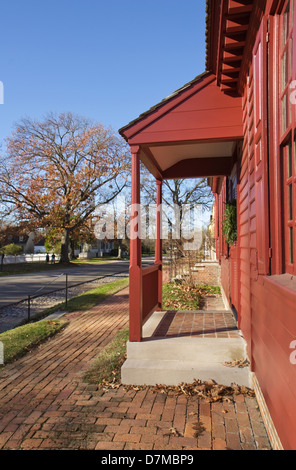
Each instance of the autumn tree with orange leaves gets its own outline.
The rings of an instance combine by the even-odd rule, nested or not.
[[[84,226],[99,204],[105,204],[113,200],[125,186],[129,171],[129,152],[124,141],[111,130],[71,113],[58,115],[50,114],[42,121],[38,122],[31,119],[24,119],[17,126],[11,137],[7,139],[7,154],[0,160],[0,201],[3,207],[13,212],[19,222],[27,223],[29,227],[55,229],[60,232],[62,237],[61,262],[69,262],[69,244],[71,235]]]

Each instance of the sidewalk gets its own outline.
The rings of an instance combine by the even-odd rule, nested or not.
[[[231,401],[210,403],[195,396],[189,397],[172,393],[153,392],[148,389],[140,390],[126,390],[121,385],[118,389],[103,391],[82,381],[83,374],[104,346],[109,343],[120,329],[128,325],[128,291],[127,288],[88,312],[68,314],[69,327],[24,357],[0,370],[0,449],[49,450],[139,450],[196,450],[201,449],[218,450],[222,449],[245,450],[271,449],[265,428],[255,398],[237,394]]]

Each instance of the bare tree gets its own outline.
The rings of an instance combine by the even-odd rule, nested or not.
[[[168,207],[176,207],[178,210],[179,218],[175,221],[172,220],[170,211],[164,211],[163,216],[167,218],[167,222],[172,231],[174,226],[175,231],[175,232],[180,234],[180,240],[176,242],[177,249],[183,252],[182,248],[183,244],[182,239],[182,226],[187,208],[196,205],[201,205],[203,214],[204,213],[211,210],[213,202],[213,197],[210,186],[209,188],[206,178],[201,178],[197,179],[186,179],[164,180],[163,183],[163,194],[162,196],[164,205]],[[143,166],[142,168],[142,197],[146,204],[156,201],[155,180]],[[178,228],[173,225],[178,223]]]

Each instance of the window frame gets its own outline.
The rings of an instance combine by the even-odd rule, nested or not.
[[[294,58],[296,51],[296,14],[295,10],[296,4],[296,0],[286,0],[280,13],[279,14],[280,20],[278,52],[278,75],[279,73],[278,88],[279,124],[279,153],[281,166],[282,196],[282,204],[283,210],[282,221],[283,243],[283,272],[296,276],[296,144],[295,111],[296,105],[292,103],[291,98],[292,91],[291,86],[296,77],[296,67]],[[287,29],[287,18],[286,13],[289,5],[289,9],[288,20],[289,24]],[[286,105],[284,110],[284,100],[286,100]]]

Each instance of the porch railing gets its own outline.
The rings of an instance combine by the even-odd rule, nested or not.
[[[146,322],[152,313],[160,306],[159,277],[161,273],[161,264],[153,264],[155,265],[142,269],[142,326]]]
[[[140,342],[142,339],[142,329],[145,323],[153,313],[156,310],[161,309],[162,295],[162,263],[155,263],[154,265],[147,267],[134,266],[130,267],[130,273],[129,277],[130,283],[129,287],[130,291],[129,299],[130,305],[129,313],[130,317],[130,326],[129,337],[131,342]]]

